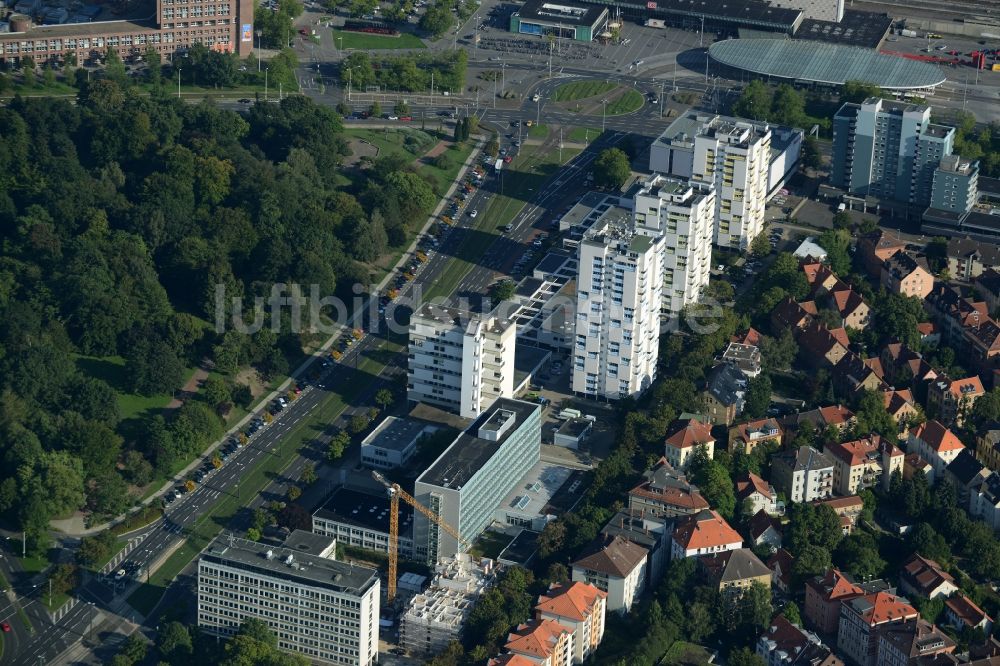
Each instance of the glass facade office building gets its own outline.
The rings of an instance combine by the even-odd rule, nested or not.
[[[491,407],[451,444],[431,466],[418,477],[414,490],[415,499],[436,513],[471,543],[488,527],[497,508],[539,460],[541,437],[541,407],[537,404],[501,397]],[[414,517],[414,548],[416,557],[434,563],[440,558],[452,556],[465,550],[457,540],[418,512]]]

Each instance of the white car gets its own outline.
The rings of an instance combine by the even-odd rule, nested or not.
[[[393,115],[389,115],[388,117],[387,115],[387,120],[395,121],[399,119],[398,116]]]
[[[478,214],[478,210],[473,210],[469,212],[469,216],[472,218],[476,218]]]

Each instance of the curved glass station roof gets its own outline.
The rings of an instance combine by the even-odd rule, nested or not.
[[[946,80],[944,73],[935,65],[895,56],[884,55],[869,49],[831,44],[814,41],[783,39],[734,39],[713,43],[709,49],[710,57],[720,64],[763,75],[779,78],[836,85],[852,80],[871,82],[885,89],[916,89],[937,86]]]

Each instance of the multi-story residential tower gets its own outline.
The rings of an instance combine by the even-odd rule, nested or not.
[[[763,228],[765,206],[768,194],[777,186],[797,163],[802,139],[802,131],[781,128],[781,145],[772,150],[772,139],[776,133],[769,125],[733,118],[701,114],[692,110],[675,120],[651,146],[650,170],[715,185],[715,226],[712,240],[719,246],[746,249]]]
[[[411,315],[409,333],[408,399],[415,402],[423,402],[456,412],[466,418],[476,418],[498,398],[512,397],[514,390],[514,363],[516,332],[516,322],[493,314],[478,314],[460,309],[426,303]]]
[[[81,65],[103,57],[109,49],[117,51],[123,60],[139,59],[149,47],[169,58],[184,52],[194,44],[203,44],[211,50],[235,52],[241,57],[248,57],[254,45],[254,3],[248,0],[158,0],[149,3],[148,18],[137,20],[121,20],[109,11],[95,20],[88,17],[73,17],[78,22],[35,26],[28,15],[14,15],[10,22],[10,32],[0,34],[0,62],[7,64],[30,54],[38,64],[57,62],[71,53]],[[36,11],[42,9],[40,3],[35,3]],[[53,2],[52,7],[60,6]]]
[[[638,233],[628,211],[614,207],[583,236],[578,248],[578,269],[576,319],[572,387],[574,392],[596,398],[617,399],[637,395],[649,387],[655,377],[659,338],[659,313],[662,300],[664,237]]]
[[[664,267],[662,313],[677,315],[685,305],[698,302],[709,282],[715,209],[715,194],[713,185],[653,174],[634,197],[634,219],[638,233],[664,237]]]
[[[871,98],[860,104],[845,103],[832,119],[834,137],[831,174],[831,183],[853,194],[906,202],[925,207],[929,205],[935,173],[942,159],[951,154],[955,135],[954,128],[930,123],[930,107]]]
[[[224,535],[215,539],[201,555],[198,567],[198,625],[208,632],[224,635],[233,635],[246,618],[262,619],[276,633],[279,649],[302,654],[314,661],[335,664],[370,666],[378,661],[380,581],[377,570],[336,561],[327,552],[333,549],[334,539],[297,531],[286,542],[286,547],[276,547]]]
[[[541,439],[541,407],[537,404],[501,397],[486,411],[442,453],[434,463],[417,478],[413,494],[419,503],[432,510],[470,542],[477,538],[492,521],[496,509],[539,460]],[[414,548],[417,558],[433,563],[444,557],[450,557],[464,550],[457,540],[418,512],[414,517]]]
[[[939,166],[933,172],[930,207],[934,209],[962,213],[970,211],[975,204],[978,196],[978,186],[979,162],[967,160],[957,155],[948,155],[941,159]]]

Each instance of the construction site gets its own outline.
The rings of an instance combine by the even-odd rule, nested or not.
[[[492,585],[495,578],[495,566],[493,561],[487,558],[477,560],[467,554],[461,553],[452,558],[443,558],[435,568],[435,575],[431,583],[424,591],[413,596],[406,611],[401,618],[399,645],[413,655],[431,655],[443,652],[450,641],[460,639],[461,631],[465,621],[481,595]]]

